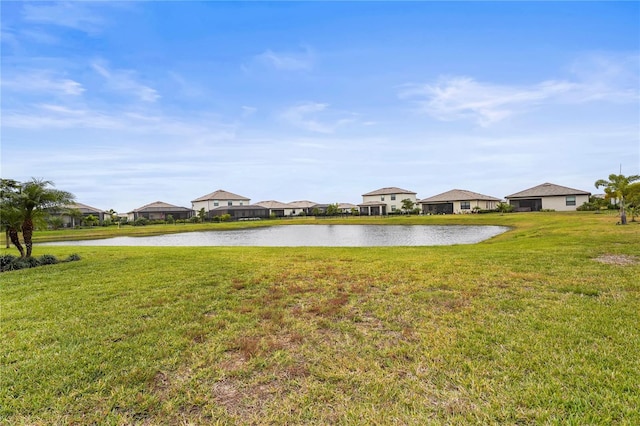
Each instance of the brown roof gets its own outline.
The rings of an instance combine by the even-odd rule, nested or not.
[[[218,190],[209,194],[199,197],[191,202],[214,200],[244,200],[248,201],[251,199],[226,191],[222,190]]]
[[[181,207],[173,205],[159,201],[155,201],[157,202],[150,203],[139,208],[135,209],[129,213],[138,212],[147,212],[176,211],[190,211],[191,209],[185,207]]]
[[[455,189],[448,191],[419,201],[419,203],[430,203],[460,201],[470,201],[474,200],[493,201],[500,201],[500,199],[486,195],[466,190]]]
[[[590,193],[585,191],[580,190],[549,183],[545,183],[507,196],[504,198],[512,198],[535,197],[555,196],[574,195],[590,195]]]
[[[396,187],[386,187],[361,195],[364,196],[384,195],[391,194],[416,194],[416,192],[410,191]]]

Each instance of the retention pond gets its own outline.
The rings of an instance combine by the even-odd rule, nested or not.
[[[475,226],[451,225],[447,226],[425,225],[285,225],[233,230],[177,233],[155,236],[133,237],[117,237],[97,240],[67,241],[45,243],[49,245],[97,246],[246,246],[291,247],[313,246],[320,247],[366,247],[389,246],[433,246],[478,243],[508,231],[509,227],[499,226]]]

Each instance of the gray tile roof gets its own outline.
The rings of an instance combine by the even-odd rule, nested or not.
[[[318,203],[306,200],[302,200],[300,201],[295,201],[288,203],[288,207],[291,208],[310,208],[316,206]]]
[[[501,201],[500,199],[486,195],[466,190],[456,189],[451,190],[419,201],[419,203],[433,203],[442,202],[465,201],[472,201],[476,200],[489,201]]]
[[[549,183],[544,183],[542,184],[507,196],[504,198],[522,198],[537,197],[554,196],[577,195],[590,195],[589,192],[571,188]]]
[[[171,204],[159,201],[155,201],[157,202],[150,203],[139,208],[135,209],[128,213],[139,212],[151,212],[172,211],[191,211],[191,209],[183,207],[176,206]]]
[[[387,195],[388,194],[416,194],[416,192],[411,191],[404,189],[403,189],[396,187],[386,187],[361,195],[364,196]]]
[[[238,200],[249,201],[250,199],[246,197],[222,190],[218,190],[208,194],[200,197],[196,199],[191,201],[192,203],[200,201],[217,200]]]
[[[63,207],[70,209],[76,209],[83,213],[104,213],[104,210],[98,209],[78,202],[74,202],[70,204]]]
[[[262,201],[255,203],[255,205],[264,207],[270,209],[282,209],[291,208],[291,206],[285,203],[280,202],[275,200],[269,200],[265,201]]]

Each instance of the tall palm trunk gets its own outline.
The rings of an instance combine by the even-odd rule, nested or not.
[[[18,232],[16,228],[11,227],[7,229],[8,235],[9,233],[9,238],[16,248],[19,250],[21,257],[25,257],[25,251],[19,239]]]
[[[23,238],[26,248],[26,257],[31,257],[32,251],[32,245],[33,247],[32,239],[33,231],[34,227],[32,218],[28,218],[24,220],[22,226]]]
[[[9,249],[10,247],[10,231],[8,227],[5,230],[5,235],[6,249]]]

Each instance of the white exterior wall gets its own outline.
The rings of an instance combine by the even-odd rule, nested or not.
[[[474,207],[478,207],[483,210],[495,209],[497,203],[496,201],[476,200],[468,200],[470,205],[469,209],[462,209],[462,205],[463,201],[453,201],[453,209],[455,214],[462,213],[472,213]]]
[[[563,196],[541,197],[542,201],[542,209],[552,209],[556,211],[574,211],[584,203],[589,201],[589,195],[575,195],[575,205],[569,206],[566,205],[566,200],[567,196]]]
[[[397,193],[399,194],[372,195],[367,196],[363,196],[363,203],[368,203],[366,202],[373,201],[378,202],[386,204],[387,208],[387,213],[393,212],[392,206],[395,206],[396,210],[401,210],[402,206],[402,200],[409,199],[415,203],[417,203],[416,194]],[[393,195],[395,195],[395,200],[391,200]]]
[[[245,206],[250,204],[250,200],[241,200],[235,199],[233,200],[212,200],[200,201],[192,202],[192,208],[197,214],[203,207],[205,210],[205,212],[210,212],[209,211],[219,207],[224,207],[229,206],[230,201],[232,206]]]

